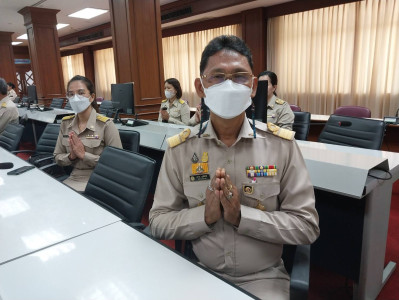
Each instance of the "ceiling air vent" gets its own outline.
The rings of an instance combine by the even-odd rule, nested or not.
[[[187,15],[192,13],[192,11],[191,7],[187,7],[187,8],[180,9],[169,13],[163,14],[161,17],[161,21],[166,21],[166,20],[178,18],[182,16]]]
[[[88,35],[80,36],[79,35],[78,40],[79,42],[91,40],[95,39],[102,38],[104,35],[103,31],[98,31],[100,32],[93,33]]]

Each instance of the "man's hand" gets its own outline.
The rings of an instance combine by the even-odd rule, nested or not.
[[[205,211],[205,222],[210,225],[218,221],[222,216],[220,200],[221,186],[220,187],[221,177],[221,169],[218,167],[208,187],[206,192]]]
[[[221,190],[220,201],[223,207],[223,217],[225,221],[235,226],[239,226],[241,216],[240,209],[240,204],[238,191],[237,187],[233,185],[230,179],[230,175],[225,174],[225,177],[221,179]]]
[[[70,132],[69,135],[70,155],[70,157],[73,161],[73,159],[78,158],[83,159],[85,154],[85,149],[83,144],[79,138],[78,138],[74,132]]]

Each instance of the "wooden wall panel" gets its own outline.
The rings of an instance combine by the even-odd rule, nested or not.
[[[258,8],[256,9],[250,10],[242,12],[242,38],[247,44],[250,48],[252,53],[254,66],[253,67],[253,72],[256,77],[261,71],[265,70],[266,66],[266,27],[265,12],[264,8]]]
[[[37,95],[40,102],[49,103],[53,97],[63,97],[65,93],[61,63],[58,34],[56,27],[57,22],[56,15],[59,11],[51,9],[46,9],[34,7],[25,7],[18,12],[24,16],[24,22],[27,30],[29,49],[31,60],[32,69],[37,90]]]
[[[164,78],[162,52],[162,38],[160,20],[160,9],[159,0],[150,0],[146,1],[136,0],[126,0],[122,1],[110,0],[111,17],[111,21],[113,36],[113,44],[117,83],[134,82],[134,101],[136,113],[143,117],[153,114],[159,110],[159,106],[163,96],[163,86]]]
[[[0,32],[0,77],[4,78],[5,82],[12,82],[16,85],[17,84],[16,73],[14,58],[13,50],[11,42],[12,42],[12,32]]]

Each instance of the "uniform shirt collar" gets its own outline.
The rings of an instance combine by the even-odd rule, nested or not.
[[[268,101],[268,106],[267,104],[268,108],[274,109],[272,108],[275,106],[275,102],[277,98],[274,94],[273,95],[269,102]]]
[[[173,101],[172,106],[178,107],[178,106],[180,102],[178,101],[181,99],[177,99],[177,98]]]
[[[7,95],[2,99],[0,100],[0,104],[6,103],[9,99],[8,95]]]
[[[86,127],[82,132],[83,132],[87,129],[94,131],[96,120],[96,118],[97,114],[95,109],[93,108],[92,108]],[[78,116],[75,116],[75,117],[68,127],[68,128],[72,128],[76,133],[79,133],[78,118]]]

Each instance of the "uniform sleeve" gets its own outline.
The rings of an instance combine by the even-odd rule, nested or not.
[[[250,236],[254,238],[273,243],[282,244],[309,244],[315,241],[319,235],[318,216],[315,206],[315,200],[314,191],[303,158],[295,141],[293,141],[290,153],[286,160],[286,167],[282,170],[282,176],[280,184],[280,192],[279,196],[280,210],[269,212],[241,205],[241,220],[238,229],[238,233]]]
[[[112,121],[107,121],[104,128],[104,140],[105,146],[110,146],[120,148],[122,148],[122,145],[120,137],[119,132],[115,125]],[[100,157],[100,155],[93,154],[86,151],[83,160],[84,163],[91,167],[95,167]]]
[[[190,111],[189,107],[187,103],[184,103],[181,107],[180,115],[181,119],[181,121],[177,119],[170,116],[168,122],[171,123],[182,125],[189,125],[190,117]]]
[[[159,113],[158,122],[162,122],[162,116],[160,111]],[[162,105],[161,103],[160,109],[161,111]]]
[[[9,123],[17,120],[19,115],[18,112],[18,111],[15,107],[15,110],[10,108],[6,108],[4,112],[0,117],[0,133],[2,133],[8,124]]]
[[[62,130],[63,129],[60,129],[57,141],[54,152],[54,157],[57,164],[61,166],[67,166],[73,164],[73,160],[72,162],[68,157],[70,153],[68,151],[67,153],[67,148],[62,144],[63,134],[64,134]]]
[[[278,119],[276,125],[280,126],[279,127],[287,129],[292,130],[292,126],[294,121],[294,114],[291,109],[289,105],[285,102],[284,106]]]
[[[196,120],[196,114],[194,114],[190,119],[188,123],[189,126],[196,126],[198,124]]]
[[[176,164],[171,154],[169,147],[165,153],[158,179],[156,191],[154,197],[154,203],[149,215],[150,224],[152,235],[161,239],[183,239],[188,240],[195,239],[208,232],[213,231],[206,225],[204,217],[205,209],[204,205],[192,208],[188,208],[188,202],[183,190],[182,178],[179,178],[178,170],[175,168]]]

